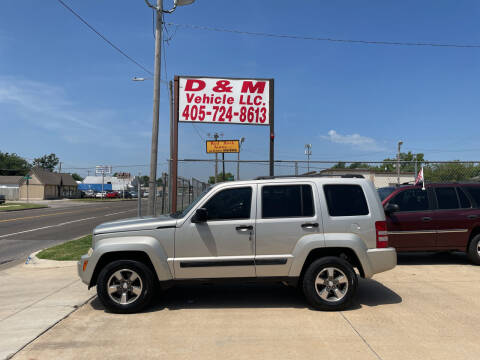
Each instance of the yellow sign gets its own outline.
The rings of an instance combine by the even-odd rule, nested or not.
[[[206,149],[207,153],[238,153],[239,151],[239,141],[237,140],[219,140],[217,141],[207,141],[206,144]]]

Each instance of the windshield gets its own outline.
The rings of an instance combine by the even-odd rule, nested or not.
[[[198,196],[198,197],[189,204],[189,206],[182,211],[178,211],[174,213],[171,213],[170,216],[174,218],[181,218],[185,216],[204,196],[214,187],[210,187],[206,189]]]
[[[379,195],[381,200],[382,201],[390,195],[395,189],[395,187],[385,187],[377,189]]]

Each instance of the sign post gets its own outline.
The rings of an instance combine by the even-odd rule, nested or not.
[[[27,203],[29,203],[29,180],[32,179],[30,175],[29,177],[28,173],[25,177],[24,175],[24,179],[26,180],[27,192]]]
[[[102,189],[101,187],[102,201],[104,198],[104,180],[105,174],[111,174],[112,170],[112,168],[111,166],[99,165],[95,167],[95,171],[96,175],[101,174],[102,176]]]
[[[185,76],[174,76],[174,118],[172,136],[173,144],[171,158],[172,166],[171,170],[172,192],[172,212],[176,211],[177,174],[178,168],[178,123],[204,123],[250,125],[269,126],[269,175],[274,176],[274,79],[264,79],[224,78]]]

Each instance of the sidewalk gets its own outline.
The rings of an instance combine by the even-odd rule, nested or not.
[[[92,288],[89,292],[86,286],[80,281],[76,273],[76,266],[74,262],[67,262],[56,266],[56,261],[39,265],[26,265],[22,264],[0,271],[0,286],[2,290],[0,294],[0,359],[8,358],[72,312],[93,297],[95,292]]]

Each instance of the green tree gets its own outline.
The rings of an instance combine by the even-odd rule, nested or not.
[[[74,173],[71,175],[75,181],[83,181],[83,179],[79,174],[75,173]]]
[[[453,182],[460,181],[469,180],[480,175],[480,165],[475,166],[475,164],[471,163],[460,163],[457,159],[457,161],[449,163],[440,163],[428,165],[424,167],[424,175],[426,183],[431,182]]]
[[[410,151],[407,153],[400,153],[400,161],[408,161],[400,164],[400,168],[401,172],[415,172],[415,162],[417,162],[417,169],[420,169],[422,163],[425,161],[423,153],[414,154]],[[378,167],[378,171],[393,172],[396,170],[396,165],[397,157],[393,158],[388,158],[384,159],[384,163]]]
[[[41,156],[43,157],[35,158],[32,165],[35,167],[36,166],[40,167],[51,172],[52,172],[59,163],[59,159],[54,153],[50,153],[52,154]]]
[[[228,172],[226,173],[225,174],[225,181],[232,181],[234,180],[234,176],[232,173]],[[217,182],[223,182],[223,173],[219,173],[218,175],[217,173]],[[210,176],[208,182],[210,184],[214,184],[215,182],[215,178],[214,176]]]
[[[30,169],[30,164],[25,159],[14,153],[7,153],[9,152],[4,153],[0,151],[0,175],[13,176],[23,176],[27,174]]]

